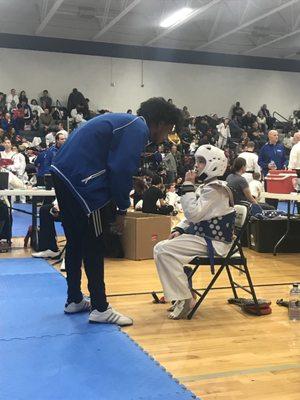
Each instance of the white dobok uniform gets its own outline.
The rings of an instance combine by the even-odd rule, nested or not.
[[[192,295],[188,285],[188,280],[183,268],[183,266],[187,264],[196,256],[208,256],[207,243],[204,237],[191,234],[183,234],[173,239],[159,242],[154,248],[154,257],[161,282],[163,287],[165,298],[170,301],[173,300],[179,300],[190,299]],[[230,198],[228,192],[225,187],[225,183],[216,180],[197,189],[197,192],[191,192],[184,194],[181,198],[181,203],[185,217],[185,219],[176,226],[184,229],[188,228],[191,223],[195,224],[201,221],[206,221],[214,218],[221,217],[233,212],[234,208],[230,204]],[[216,240],[211,240],[216,253],[221,256],[226,256],[232,244]],[[191,184],[188,181],[184,184]]]
[[[253,174],[254,172],[259,173],[261,173],[261,169],[259,165],[258,164],[258,155],[255,153],[246,151],[241,153],[238,157],[246,160],[246,172],[242,175],[247,181],[249,184],[253,179]]]

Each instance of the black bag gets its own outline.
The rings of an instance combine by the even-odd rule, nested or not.
[[[0,239],[8,240],[6,241],[11,244],[12,232],[12,219],[10,215],[8,207],[5,202],[1,201],[0,202]]]

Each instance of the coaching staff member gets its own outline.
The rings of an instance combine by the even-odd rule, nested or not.
[[[74,131],[54,159],[51,169],[63,226],[67,241],[65,262],[67,275],[68,295],[64,313],[75,313],[91,310],[88,321],[98,323],[113,323],[122,326],[133,324],[132,319],[117,312],[108,304],[105,293],[103,247],[103,236],[108,225],[115,219],[117,228],[121,234],[123,228],[126,211],[130,204],[129,193],[132,188],[132,176],[138,171],[141,155],[147,142],[161,143],[181,119],[181,111],[162,98],[152,98],[142,103],[136,115],[111,113],[95,117]],[[91,302],[81,294],[81,268],[83,261],[88,281],[88,289],[90,293]]]

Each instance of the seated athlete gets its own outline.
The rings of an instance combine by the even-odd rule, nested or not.
[[[185,176],[185,180],[183,184],[181,202],[185,218],[173,230],[168,240],[158,243],[154,248],[154,257],[166,300],[174,302],[169,318],[174,319],[186,318],[193,305],[193,298],[183,266],[187,264],[196,256],[208,256],[212,258],[214,254],[225,256],[228,252],[232,243],[232,239],[235,214],[233,206],[233,197],[231,191],[223,181],[218,180],[218,177],[223,175],[227,167],[227,159],[223,151],[211,145],[204,145],[199,147],[195,154],[197,172],[188,171]],[[204,183],[195,191],[195,181],[197,176]]]

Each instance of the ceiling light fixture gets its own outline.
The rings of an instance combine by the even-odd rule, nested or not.
[[[177,24],[183,21],[191,15],[194,11],[192,8],[185,7],[187,8],[183,8],[177,11],[172,14],[167,18],[160,23],[160,27],[164,28],[168,28]]]

